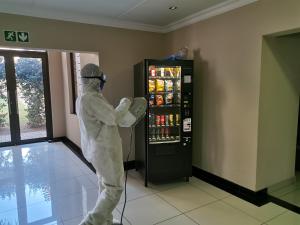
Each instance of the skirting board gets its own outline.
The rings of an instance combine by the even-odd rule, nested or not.
[[[49,142],[62,142],[83,162],[94,172],[95,172],[95,170],[91,163],[90,163],[85,159],[79,146],[76,145],[76,144],[66,137],[60,137],[58,138],[54,138]],[[135,161],[127,161],[129,162],[124,162],[124,169],[127,170],[135,169]]]
[[[226,191],[238,197],[258,206],[261,206],[269,202],[267,191],[267,189],[264,189],[260,191],[256,192],[253,191],[234,183],[215,175],[194,166],[193,167],[193,176],[194,176],[221,189]]]

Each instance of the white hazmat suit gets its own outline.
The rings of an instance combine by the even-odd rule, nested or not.
[[[124,174],[122,150],[122,144],[118,129],[119,124],[125,124],[129,126],[135,123],[136,119],[128,110],[132,102],[127,98],[123,98],[120,102],[119,106],[115,108],[106,101],[99,88],[105,81],[102,73],[97,65],[92,64],[88,64],[81,70],[82,93],[78,98],[76,102],[76,109],[79,120],[81,139],[81,148],[86,159],[91,162],[95,169],[98,177],[99,187],[98,199],[94,208],[85,218],[80,225],[109,225],[113,224],[112,212],[119,201],[123,190],[124,178]]]

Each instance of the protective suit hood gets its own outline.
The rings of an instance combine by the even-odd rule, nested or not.
[[[81,77],[82,91],[83,93],[90,92],[98,92],[102,90],[106,81],[106,77],[97,65],[90,63],[89,63],[82,68],[81,73]]]

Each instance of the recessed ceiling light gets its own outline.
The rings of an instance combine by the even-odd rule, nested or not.
[[[171,10],[175,10],[179,7],[175,6],[172,6],[168,8]]]

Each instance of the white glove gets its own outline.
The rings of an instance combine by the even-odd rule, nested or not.
[[[128,111],[122,119],[120,120],[119,125],[121,127],[131,127],[136,121],[136,117],[132,115],[132,113]]]

